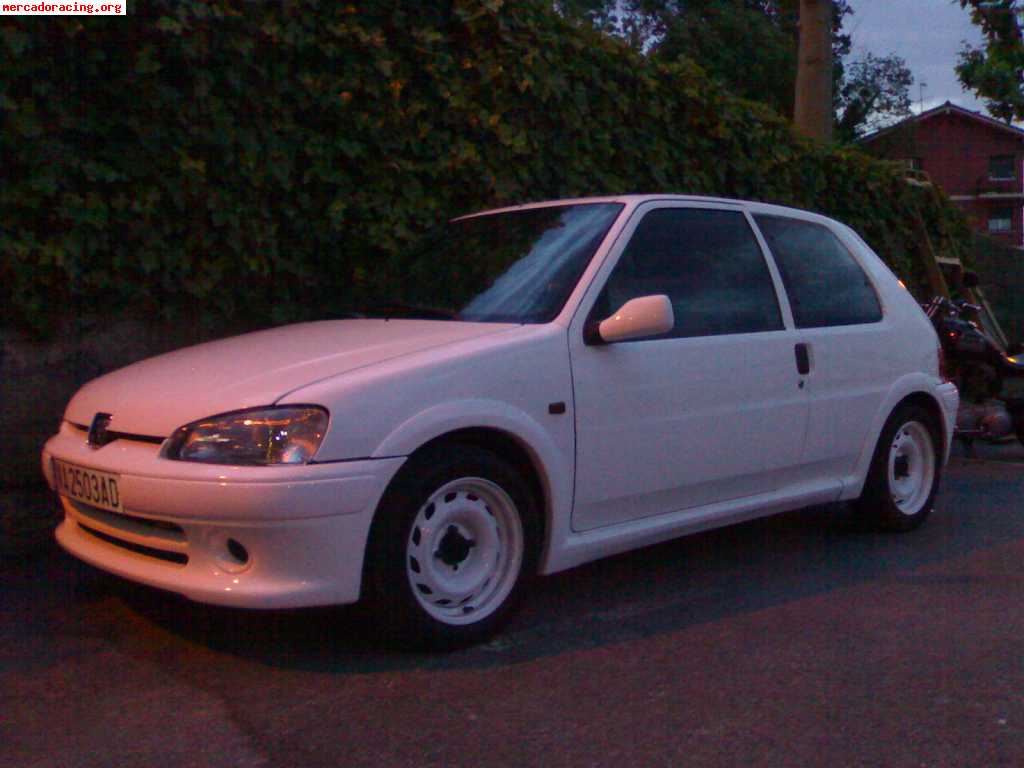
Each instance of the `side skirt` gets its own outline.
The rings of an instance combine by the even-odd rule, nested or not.
[[[774,492],[660,515],[569,535],[560,545],[552,546],[541,566],[540,572],[547,575],[595,560],[687,535],[818,504],[830,503],[838,500],[844,487],[839,481],[811,483]]]

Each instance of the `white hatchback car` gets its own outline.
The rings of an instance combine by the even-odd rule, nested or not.
[[[44,447],[42,467],[66,514],[55,535],[68,552],[113,573],[205,602],[264,608],[350,603],[370,595],[398,638],[436,646],[462,645],[486,637],[507,617],[529,574],[552,572],[673,537],[806,505],[852,499],[864,517],[883,529],[910,530],[929,514],[949,447],[959,395],[940,372],[940,345],[926,316],[886,266],[850,228],[817,214],[758,203],[680,196],[627,196],[557,201],[486,212],[452,221],[407,268],[402,280],[403,302],[369,316],[293,325],[213,342],[143,361],[89,382],[71,399],[59,432]]]

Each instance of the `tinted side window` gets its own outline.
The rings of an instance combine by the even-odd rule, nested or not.
[[[817,327],[872,323],[882,320],[881,308],[874,289],[863,270],[845,247],[828,228],[816,223],[774,216],[755,216],[756,221],[766,239],[781,273],[797,327]]]
[[[604,288],[597,310],[604,318],[631,298],[664,293],[671,301],[675,316],[675,326],[668,336],[685,337],[779,330],[783,325],[772,281],[762,252],[746,219],[740,212],[699,209],[670,208],[651,211],[640,222]]]

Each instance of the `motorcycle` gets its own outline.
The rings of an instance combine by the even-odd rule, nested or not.
[[[1015,437],[1024,445],[1024,354],[1020,357],[1009,354],[973,320],[967,318],[968,313],[979,313],[982,308],[963,300],[951,300],[937,295],[923,307],[933,324],[940,339],[947,375],[958,387],[961,399],[954,436],[962,441],[969,451],[975,439],[994,441]]]

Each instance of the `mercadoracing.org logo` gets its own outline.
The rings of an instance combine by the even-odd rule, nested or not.
[[[126,0],[120,2],[100,3],[68,2],[0,2],[0,15],[126,15]]]

